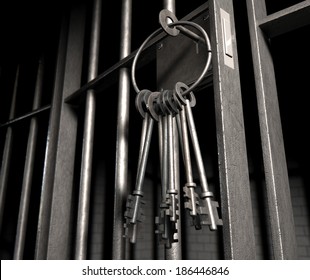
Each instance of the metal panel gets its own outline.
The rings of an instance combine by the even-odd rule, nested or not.
[[[224,254],[226,259],[255,259],[255,244],[248,171],[247,156],[245,140],[244,126],[238,63],[234,22],[234,14],[231,0],[219,0],[221,1],[209,0],[210,22],[210,29],[212,48],[213,81],[214,87],[218,152],[221,194],[221,203],[223,224]],[[225,65],[224,39],[222,28],[221,9],[230,15],[231,33],[234,68]]]
[[[165,89],[173,89],[176,82],[181,81],[189,85],[194,83],[203,71],[208,54],[206,51],[206,45],[200,42],[195,42],[181,34],[175,37],[168,36],[158,44],[157,57],[157,79],[159,87]],[[207,7],[204,11],[190,20],[200,25],[209,33],[209,25],[208,12]],[[212,69],[210,69],[199,87],[203,87],[212,83]]]
[[[58,53],[56,67],[52,102],[50,116],[48,131],[46,148],[44,166],[42,186],[41,191],[39,216],[36,241],[35,256],[36,259],[46,259],[47,253],[48,234],[50,221],[51,206],[53,190],[53,185],[55,177],[55,168],[56,158],[57,142],[59,129],[60,113],[62,101],[63,85],[65,68],[68,25],[68,20],[65,14],[63,17],[58,48]]]
[[[276,259],[296,259],[296,241],[292,206],[291,201],[286,161],[282,131],[279,108],[274,69],[271,55],[265,35],[259,27],[257,23],[266,17],[266,9],[264,0],[247,0],[247,6],[252,48],[252,52],[255,76],[258,107],[265,173],[267,192],[269,216],[269,221],[271,229],[273,257]]]
[[[78,215],[75,259],[86,259],[87,249],[88,226],[89,222],[89,208],[91,185],[93,149],[96,101],[95,103],[95,91],[90,89],[87,93],[86,98],[83,140],[82,155],[79,198]],[[99,56],[100,30],[101,20],[101,0],[94,0],[93,9],[90,44],[90,58],[88,72],[88,82],[97,76]]]
[[[129,69],[121,67],[119,77],[118,115],[117,119],[116,154],[115,183],[114,209],[113,224],[113,238],[112,259],[125,259],[126,255],[126,247],[129,248],[125,244],[123,223],[124,223],[123,213],[125,212],[125,203],[128,190],[127,173],[128,175],[128,136],[129,114],[130,77]],[[131,46],[131,30],[132,8],[132,0],[123,0],[122,5],[122,15],[120,59],[124,58],[130,54]]]
[[[55,176],[53,184],[53,191],[49,232],[47,259],[67,259],[71,258],[70,253],[70,247],[72,243],[71,217],[72,207],[72,195],[74,172],[74,165],[76,144],[77,126],[77,117],[76,113],[72,107],[62,101],[60,111],[60,116],[59,133],[57,143],[55,170]],[[69,30],[65,70],[64,83],[62,97],[63,101],[70,94],[80,86],[82,69],[84,39],[85,9],[84,5],[75,5],[71,13]]]

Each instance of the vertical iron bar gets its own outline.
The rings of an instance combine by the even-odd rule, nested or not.
[[[60,113],[62,101],[63,84],[64,78],[66,54],[68,23],[66,15],[64,13],[63,17],[58,45],[58,49],[53,94],[51,105],[51,109],[49,121],[49,125],[47,135],[47,141],[45,155],[43,177],[41,192],[39,214],[37,232],[35,254],[35,259],[46,259],[47,254],[48,232],[50,224],[51,206],[53,190],[53,185],[55,177],[55,161],[59,128]]]
[[[38,127],[38,121],[36,116],[31,118],[29,132],[26,155],[21,196],[16,236],[14,254],[14,259],[23,259],[24,248],[25,242],[27,225],[28,221],[28,216],[31,191],[32,180],[34,167],[35,153],[37,139]],[[39,62],[36,81],[35,91],[33,104],[32,109],[35,110],[39,108],[41,100],[42,92],[44,69],[44,61],[42,57]]]
[[[128,168],[128,135],[129,113],[130,78],[129,69],[121,67],[119,77],[118,113],[117,122],[116,149],[115,185],[114,205],[113,228],[113,235],[112,258],[115,259],[124,259],[127,254],[125,252],[129,246],[125,246],[125,241],[123,237],[124,232],[123,223],[123,214],[125,210],[125,203],[128,190],[127,182]],[[132,8],[132,0],[122,0],[121,39],[120,59],[122,59],[129,55],[131,50],[131,30]]]
[[[95,94],[94,90],[88,90],[86,98],[86,104],[84,126],[83,141],[80,184],[79,199],[78,213],[77,232],[76,245],[75,258],[81,260],[86,259],[87,249],[88,226],[89,222],[89,208],[91,185],[92,166],[94,133],[95,117]],[[93,16],[91,29],[90,50],[90,59],[88,73],[88,81],[94,79],[97,75],[99,56],[100,30],[101,18],[101,0],[94,0],[93,11]]]
[[[231,0],[209,0],[210,26],[210,30],[212,50],[212,56],[213,78],[215,105],[217,138],[219,171],[221,192],[221,202],[223,225],[224,251],[224,255],[226,259],[255,259],[255,241],[251,200],[244,126],[243,113],[236,41],[233,5]],[[231,41],[227,42],[231,45],[232,55],[230,58],[224,51],[225,37],[223,35],[224,28],[228,28],[225,22],[230,21],[230,30],[225,30],[231,33]],[[229,18],[221,18],[224,13],[229,14]],[[231,59],[233,64],[227,62],[227,59]]]
[[[12,127],[9,126],[7,129],[3,154],[2,161],[0,177],[0,234],[2,230],[2,226],[4,207],[8,180],[10,165],[12,148],[13,140],[13,134]],[[17,67],[14,86],[11,103],[10,111],[9,115],[9,119],[13,119],[15,115],[16,104],[16,100],[19,78],[19,64]]]
[[[55,164],[52,199],[51,212],[49,231],[47,255],[47,259],[71,259],[71,249],[73,236],[72,231],[73,225],[72,220],[73,216],[72,211],[74,171],[74,167],[76,147],[76,141],[78,121],[78,117],[76,111],[68,104],[61,102],[59,132],[56,151],[54,151],[56,155]],[[70,19],[64,80],[62,96],[63,101],[69,95],[80,87],[83,61],[84,34],[85,28],[86,7],[85,3],[78,4],[75,2],[71,10]]]
[[[170,11],[175,14],[176,12],[175,4],[175,0],[164,0],[163,3],[163,5],[164,9],[168,9]]]
[[[247,0],[247,4],[249,25],[256,86],[256,90],[263,155],[268,202],[269,220],[271,231],[273,257],[276,259],[296,259],[297,249],[293,214],[284,146],[279,107],[274,69],[272,58],[268,45],[268,41],[265,35],[257,23],[267,16],[266,8],[264,0]]]

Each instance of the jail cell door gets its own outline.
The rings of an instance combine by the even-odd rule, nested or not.
[[[145,4],[129,0],[118,1],[113,7],[101,0],[65,4],[59,9],[57,30],[52,51],[44,44],[35,51],[36,66],[31,108],[26,112],[22,110],[16,116],[15,106],[23,107],[23,99],[17,93],[20,78],[28,79],[30,74],[18,67],[15,75],[15,86],[12,91],[9,116],[1,125],[3,144],[0,187],[0,224],[4,220],[10,231],[4,231],[8,246],[8,258],[61,259],[139,259],[143,258],[162,259],[206,258],[206,249],[199,250],[192,240],[199,234],[204,241],[207,237],[215,240],[216,253],[209,258],[255,259],[255,245],[238,62],[233,5],[231,0],[201,1],[201,6],[189,10],[187,5],[177,6],[176,1],[165,1],[155,4],[157,10],[153,17]],[[14,134],[27,136],[27,146],[19,147],[26,160],[18,160],[22,180],[16,180],[11,160],[18,150],[18,141],[12,139]],[[29,121],[29,130],[17,133],[22,121]],[[52,89],[41,106],[42,88]],[[145,11],[138,18],[133,15],[143,5]],[[9,213],[13,208],[15,218],[8,223]],[[111,15],[115,12],[117,20],[111,24]],[[37,121],[43,115],[43,120],[38,131]],[[16,202],[8,205],[8,196]],[[177,10],[183,10],[183,15],[179,18]],[[34,163],[34,156],[40,158]],[[36,178],[36,188],[32,182]]]

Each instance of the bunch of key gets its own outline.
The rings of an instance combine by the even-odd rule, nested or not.
[[[156,230],[160,241],[165,244],[166,248],[170,248],[172,243],[178,241],[176,237],[180,212],[180,201],[178,201],[178,194],[179,190],[176,186],[175,145],[175,136],[179,139],[184,164],[185,176],[186,181],[183,187],[183,195],[184,207],[192,218],[193,225],[196,229],[200,229],[205,225],[209,226],[210,230],[216,230],[218,225],[222,225],[222,221],[218,215],[218,202],[213,199],[213,194],[209,189],[194,120],[191,108],[195,106],[196,100],[193,92],[183,95],[188,88],[186,84],[178,82],[173,90],[165,90],[158,92],[152,92],[148,90],[143,90],[138,93],[136,97],[136,107],[143,118],[137,173],[135,187],[132,195],[128,196],[125,215],[125,237],[129,239],[131,243],[135,243],[137,238],[138,226],[144,219],[143,205],[145,204],[143,200],[143,184],[154,123],[157,122],[159,130],[159,149],[161,168],[161,201],[159,209],[159,216],[155,218]],[[197,185],[193,177],[190,143],[190,138],[194,153],[199,176],[199,185],[202,191],[198,194],[197,189]]]

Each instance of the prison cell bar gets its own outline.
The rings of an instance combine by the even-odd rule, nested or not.
[[[51,106],[50,105],[46,105],[34,110],[33,110],[27,113],[20,116],[14,118],[5,122],[5,123],[0,124],[0,129],[3,128],[13,125],[21,121],[26,120],[33,117],[34,116],[39,115],[39,114],[50,110]]]
[[[259,22],[264,20],[267,16],[265,1],[263,0],[256,1],[252,0],[247,0],[248,19],[249,23],[253,63],[255,76],[256,90],[263,155],[267,195],[269,222],[271,230],[272,257],[276,259],[296,259],[296,241],[292,207],[286,161],[278,100],[277,93],[275,76],[272,58],[264,32],[260,29]],[[287,23],[288,31],[292,29]],[[295,11],[291,7],[290,11]]]
[[[74,199],[74,168],[76,147],[77,135],[78,118],[76,110],[70,105],[64,102],[65,98],[81,86],[81,77],[82,73],[84,41],[85,29],[86,7],[85,3],[74,4],[70,13],[70,20],[66,55],[64,80],[63,84],[62,99],[60,111],[59,130],[57,141],[57,148],[55,152],[55,163],[50,221],[48,237],[47,254],[47,259],[71,259],[73,228],[73,222],[72,207]]]
[[[48,128],[44,162],[40,201],[37,231],[35,251],[35,259],[46,259],[47,254],[48,234],[50,223],[51,206],[53,193],[53,185],[55,177],[55,162],[57,147],[57,142],[59,131],[59,126],[60,112],[62,103],[63,83],[65,71],[65,64],[67,40],[68,28],[68,20],[65,15],[63,15],[58,45],[54,84]]]
[[[216,122],[218,153],[218,160],[221,194],[221,204],[223,224],[223,229],[224,257],[227,259],[256,259],[255,242],[250,190],[247,157],[245,138],[241,93],[236,42],[234,19],[233,5],[231,0],[209,0],[210,24],[210,28],[212,51],[213,81],[215,105]],[[221,9],[230,15],[232,47],[232,55],[234,62],[234,68],[225,65],[224,40],[222,30],[223,21],[221,17]]]
[[[83,141],[82,153],[81,172],[79,198],[77,230],[75,258],[81,260],[86,259],[87,249],[88,226],[89,222],[89,209],[91,184],[93,149],[94,136],[95,114],[96,105],[95,98],[95,91],[90,89],[87,93],[86,98],[84,126]],[[100,35],[101,13],[101,0],[94,0],[93,9],[93,14],[91,30],[90,47],[90,59],[88,73],[88,81],[92,80],[97,77],[98,68]]]
[[[34,166],[35,155],[35,151],[37,139],[38,127],[38,120],[36,116],[31,118],[30,123],[25,162],[23,178],[22,190],[21,195],[19,213],[17,223],[17,228],[15,244],[14,253],[14,259],[23,259],[24,249],[28,219],[29,206],[30,202],[31,189]],[[39,108],[41,100],[42,92],[44,69],[44,60],[45,59],[41,58],[38,65],[34,98],[33,103],[32,109],[35,110]]]
[[[174,14],[176,14],[176,7],[175,0],[163,0],[163,8],[168,10],[172,12]]]
[[[124,234],[124,226],[123,228],[124,221],[125,203],[128,190],[128,184],[127,180],[128,170],[128,136],[129,114],[130,81],[129,68],[124,67],[120,68],[119,77],[118,113],[117,114],[116,156],[115,177],[114,209],[113,222],[113,238],[112,259],[123,259],[128,258],[128,253],[129,245],[126,246],[127,239],[125,240],[123,236]],[[132,0],[122,0],[122,13],[121,17],[122,24],[121,26],[120,59],[127,57],[131,51],[131,32],[132,10]]]
[[[8,182],[8,178],[9,174],[11,157],[13,141],[13,133],[12,128],[11,126],[7,127],[7,128],[3,154],[2,161],[0,177],[0,233],[2,230],[2,226],[4,210],[5,201]],[[16,105],[17,91],[18,87],[19,79],[20,66],[18,65],[17,67],[14,85],[11,103],[9,115],[9,119],[13,119],[15,115]]]

